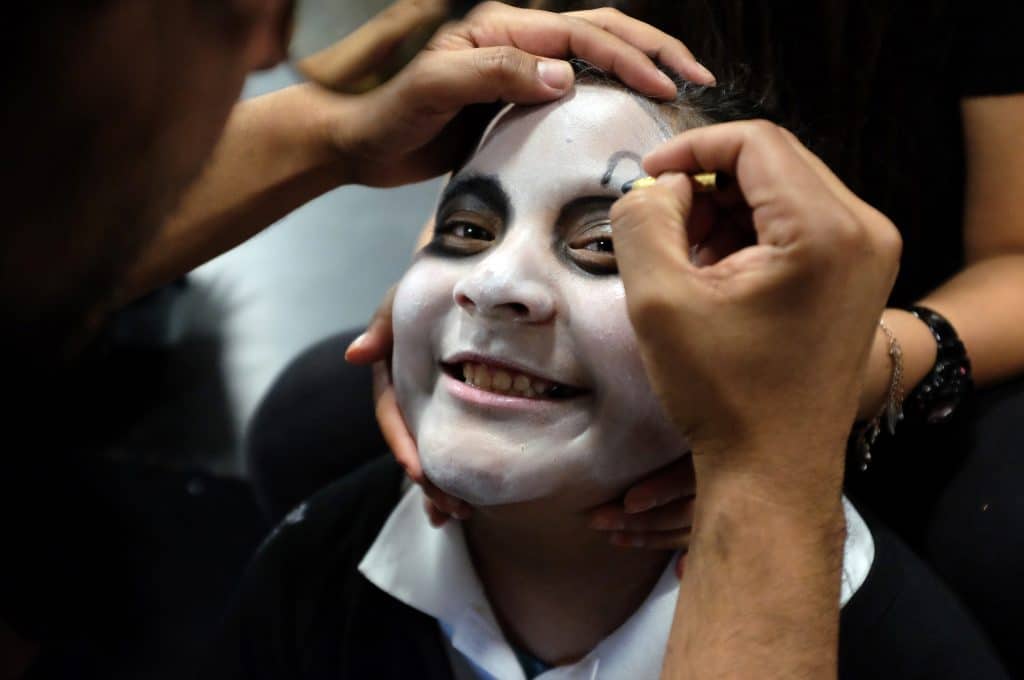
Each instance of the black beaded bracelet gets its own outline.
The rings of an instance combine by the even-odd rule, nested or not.
[[[943,316],[926,307],[914,306],[907,310],[928,326],[937,343],[936,361],[932,369],[908,396],[904,404],[904,411],[907,415],[931,424],[943,422],[949,419],[964,400],[973,390],[971,365],[964,346],[953,327]]]

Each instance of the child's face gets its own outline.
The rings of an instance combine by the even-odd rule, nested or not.
[[[478,505],[504,504],[557,496],[581,508],[607,500],[643,475],[682,455],[687,448],[664,414],[646,378],[626,310],[623,287],[616,270],[607,211],[625,183],[643,174],[638,159],[665,137],[661,127],[631,94],[605,87],[583,85],[563,100],[540,107],[509,109],[493,126],[475,155],[451,181],[438,208],[434,237],[399,284],[394,306],[394,377],[400,405],[417,443],[426,475],[442,489]]]

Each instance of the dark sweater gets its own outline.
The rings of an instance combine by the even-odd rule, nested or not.
[[[437,621],[391,597],[365,579],[357,567],[400,498],[402,470],[388,457],[370,463],[324,490],[282,523],[261,548],[247,574],[210,668],[209,678],[333,678],[453,678]],[[888,532],[873,528],[877,556],[866,581],[841,613],[840,678],[1000,678],[1007,677],[981,631],[943,585]]]

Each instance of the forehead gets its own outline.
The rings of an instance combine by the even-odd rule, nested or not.
[[[580,85],[564,98],[546,105],[525,107],[511,106],[503,111],[490,126],[476,152],[462,171],[499,176],[505,184],[526,182],[535,186],[540,179],[552,182],[558,177],[560,184],[590,179],[596,186],[611,162],[617,164],[615,174],[629,180],[642,173],[638,159],[667,137],[662,125],[653,117],[652,110],[641,105],[636,97],[626,92],[605,86]]]

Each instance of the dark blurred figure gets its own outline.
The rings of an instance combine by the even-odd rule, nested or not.
[[[327,338],[305,351],[288,365],[256,410],[247,434],[246,451],[249,472],[261,504],[271,525],[275,525],[293,508],[323,486],[360,466],[375,454],[386,455],[387,447],[374,420],[371,371],[368,367],[349,364],[343,359],[346,348],[359,333],[352,331]]]
[[[0,464],[0,534],[4,539],[0,568],[0,676],[13,677],[30,668],[26,677],[129,678],[158,677],[152,659],[168,652],[156,638],[183,643],[203,634],[196,621],[179,617],[200,610],[213,617],[263,528],[248,489],[193,472],[160,470],[130,462],[116,464],[95,455],[110,421],[105,410],[139,395],[114,393],[127,384],[87,361],[61,362],[83,349],[113,305],[121,304],[114,284],[206,162],[248,71],[281,58],[279,30],[285,3],[262,0],[190,0],[169,3],[158,0],[21,2],[5,9],[0,50],[6,65],[1,81],[6,103],[0,112],[8,169],[0,186],[5,225],[0,234],[0,346],[7,361],[6,439]],[[182,660],[193,650],[185,647],[174,650]]]

